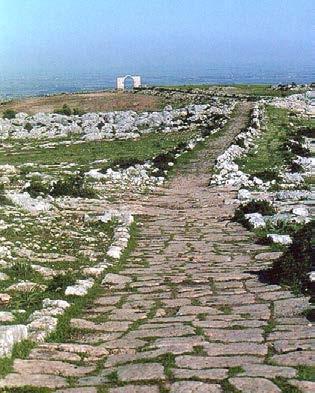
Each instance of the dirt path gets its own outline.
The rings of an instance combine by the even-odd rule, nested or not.
[[[43,344],[34,349],[27,360],[16,359],[13,372],[0,382],[0,386],[47,386],[58,392],[94,393],[99,392],[122,393],[155,393],[159,392],[186,393],[236,392],[257,393],[289,392],[288,384],[298,386],[301,392],[310,392],[314,386],[309,382],[299,381],[296,366],[311,365],[311,330],[305,317],[298,314],[307,299],[296,297],[279,286],[260,283],[256,273],[278,255],[269,252],[267,247],[254,244],[248,231],[228,219],[234,211],[233,198],[236,194],[231,190],[207,186],[215,157],[229,145],[234,137],[246,123],[250,109],[250,104],[241,104],[238,115],[222,136],[214,140],[167,185],[163,193],[150,198],[143,206],[133,205],[134,212],[141,213],[137,246],[128,258],[119,275],[108,275],[102,294],[79,318],[70,320],[76,334],[67,343]]]

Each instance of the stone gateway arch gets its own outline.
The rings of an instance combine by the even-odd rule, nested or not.
[[[136,88],[141,87],[141,76],[137,76],[128,75],[121,77],[117,77],[116,82],[116,86],[118,90],[124,90],[125,88],[125,81],[127,78],[131,78],[133,82],[133,87]]]

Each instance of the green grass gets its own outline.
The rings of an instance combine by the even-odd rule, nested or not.
[[[32,163],[49,165],[54,164],[59,164],[63,162],[74,162],[81,166],[88,165],[93,161],[101,159],[108,159],[110,163],[119,160],[125,160],[129,159],[144,160],[152,158],[162,152],[172,149],[180,143],[184,142],[197,135],[195,131],[186,131],[184,132],[163,133],[157,132],[143,136],[136,140],[97,141],[82,143],[84,144],[59,145],[52,149],[41,148],[34,143],[35,148],[31,148],[28,150],[19,151],[19,154],[13,154],[14,150],[0,155],[0,164],[20,165],[26,163]],[[16,149],[19,150],[20,145],[15,142]]]
[[[298,379],[302,380],[306,380],[315,382],[315,366],[299,366],[298,369]]]
[[[232,313],[232,309],[231,306],[227,305],[221,305],[217,307],[219,310],[223,312],[223,314],[228,315],[230,315]]]
[[[211,89],[211,91],[220,92],[224,92],[232,94],[243,94],[252,96],[257,97],[262,96],[283,97],[298,93],[305,92],[306,90],[302,88],[302,89],[291,91],[283,91],[272,89],[271,85],[265,84],[235,84],[229,85],[199,84],[188,85],[160,86],[161,89],[170,90],[176,89],[177,90],[188,91],[188,92],[194,89],[202,89],[204,90]]]
[[[70,325],[71,319],[79,316],[86,307],[93,304],[94,299],[95,299],[103,293],[104,289],[100,286],[101,278],[96,280],[95,284],[88,293],[88,295],[82,298],[76,299],[75,303],[71,305],[59,319],[56,330],[49,336],[48,341],[51,342],[66,342],[72,339],[75,334],[76,334],[77,330]],[[114,273],[118,273],[123,267],[130,253],[135,247],[137,242],[136,237],[137,239],[138,230],[137,225],[134,221],[130,228],[130,239],[128,245],[120,259],[120,260],[107,270],[106,273],[110,272]]]
[[[301,393],[301,392],[298,388],[291,385],[287,382],[287,380],[281,377],[276,377],[273,382],[280,388],[282,392],[287,393]]]
[[[298,128],[303,126],[308,127],[315,127],[315,121],[303,118],[298,118],[294,116],[290,116],[290,111],[270,106],[266,106],[265,112],[266,116],[266,129],[257,141],[257,147],[251,149],[245,157],[237,160],[241,170],[252,175],[269,172],[277,173],[293,156],[283,147],[289,138],[298,135]],[[293,128],[288,124],[293,123]]]
[[[11,356],[9,357],[0,358],[0,377],[4,377],[7,374],[12,371],[12,367],[14,359],[17,358],[23,359],[27,358],[31,350],[35,347],[35,343],[29,340],[24,340],[15,344],[13,347],[11,354]]]
[[[234,377],[238,374],[244,372],[244,369],[240,366],[236,366],[234,367],[230,367],[228,371],[229,378],[230,377]]]

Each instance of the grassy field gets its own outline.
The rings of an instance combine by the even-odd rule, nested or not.
[[[143,136],[136,140],[110,141],[99,141],[87,142],[80,144],[72,144],[68,146],[62,145],[57,145],[54,149],[41,148],[37,145],[30,146],[29,150],[20,151],[20,147],[23,146],[23,142],[15,143],[14,148],[4,153],[0,153],[0,164],[4,164],[21,165],[27,163],[34,163],[47,165],[65,163],[76,163],[80,165],[88,165],[93,161],[103,159],[107,159],[109,163],[121,159],[132,159],[143,160],[148,159],[164,151],[168,151],[176,146],[180,143],[186,141],[197,134],[193,131],[185,131],[187,132],[160,133],[158,132]]]
[[[90,112],[122,110],[149,111],[160,110],[168,103],[162,97],[149,95],[144,92],[138,92],[134,94],[130,92],[106,91],[102,91],[86,93],[62,94],[58,94],[50,96],[34,97],[14,100],[7,102],[0,103],[0,115],[6,110],[11,109],[17,112],[24,112],[31,114],[42,112],[50,113],[66,104],[72,109],[78,109],[84,112]],[[204,89],[213,94],[242,94],[255,97],[264,96],[286,96],[301,92],[305,92],[305,88],[298,91],[281,91],[272,89],[271,85],[263,84],[245,84],[223,85],[202,84],[198,85],[187,85],[159,86],[166,90],[170,90],[177,89],[188,92],[195,88]]]
[[[50,96],[36,97],[14,100],[0,104],[0,114],[6,110],[11,109],[17,112],[25,112],[29,114],[33,114],[39,112],[43,112],[50,113],[66,104],[72,109],[77,108],[85,112],[96,112],[120,110],[150,111],[161,110],[164,104],[162,99],[159,97],[142,94],[135,94],[128,92],[95,92],[91,93],[61,94]]]
[[[246,157],[239,159],[238,163],[243,171],[247,173],[254,174],[269,171],[277,171],[286,163],[288,156],[287,150],[283,149],[283,146],[290,136],[296,135],[299,131],[299,127],[315,127],[315,121],[310,119],[300,118],[294,116],[290,116],[290,112],[288,110],[267,106],[266,109],[266,131],[263,133],[261,138],[257,140],[257,147],[253,148]]]
[[[177,89],[185,91],[190,91],[197,88],[200,89],[206,89],[214,94],[218,93],[233,94],[241,94],[253,96],[263,96],[284,97],[289,95],[298,93],[302,93],[306,91],[306,89],[302,89],[294,91],[284,91],[276,90],[272,89],[271,85],[265,84],[244,84],[224,85],[203,84],[199,85],[188,85],[166,86],[160,86],[168,90]]]

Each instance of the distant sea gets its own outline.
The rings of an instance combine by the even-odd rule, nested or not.
[[[164,74],[158,72],[154,73],[148,73],[139,71],[130,73],[141,75],[143,85],[172,85],[195,84],[235,84],[242,83],[247,84],[264,83],[268,84],[289,83],[294,82],[300,84],[315,82],[315,67],[310,65],[298,67],[287,66],[277,67],[262,67],[255,65],[248,65],[246,66],[220,66],[212,67],[202,71],[184,72],[180,72]],[[0,99],[6,99],[30,96],[38,96],[65,92],[69,93],[85,91],[91,91],[111,89],[115,88],[116,77],[125,73],[110,74],[105,72],[78,73],[49,74],[45,75],[41,74],[17,74],[11,75],[0,73]]]

